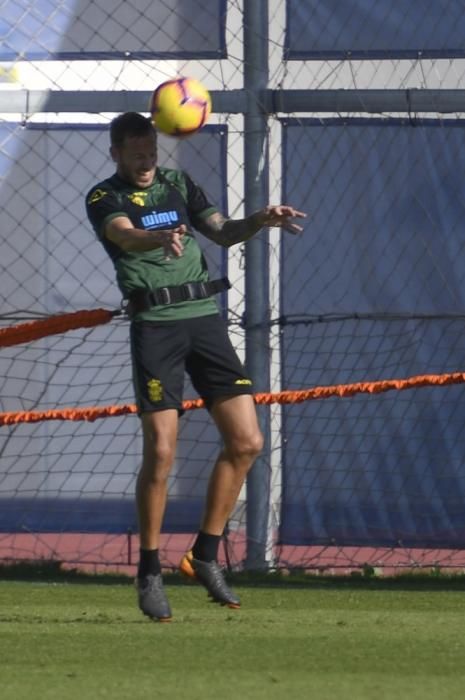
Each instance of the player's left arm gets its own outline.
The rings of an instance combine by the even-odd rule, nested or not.
[[[218,212],[212,213],[204,219],[196,226],[201,233],[214,242],[225,247],[231,246],[248,240],[264,227],[279,227],[293,234],[300,234],[304,228],[293,220],[305,218],[306,214],[290,206],[284,205],[270,205],[256,212],[243,219],[228,219]]]

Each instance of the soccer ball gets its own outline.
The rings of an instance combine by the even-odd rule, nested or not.
[[[154,126],[160,131],[167,135],[179,137],[192,135],[201,129],[206,123],[211,112],[211,98],[209,93],[199,81],[188,77],[181,77],[176,79],[165,81],[156,88],[152,95],[149,109]]]

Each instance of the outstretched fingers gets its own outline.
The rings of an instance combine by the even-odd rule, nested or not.
[[[297,234],[303,232],[303,226],[292,220],[295,219],[306,218],[307,214],[287,205],[278,205],[274,206],[267,207],[268,222],[266,225],[280,227],[293,234]]]

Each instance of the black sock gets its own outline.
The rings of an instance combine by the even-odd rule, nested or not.
[[[192,549],[193,557],[203,561],[216,561],[217,559],[219,543],[222,536],[209,534],[202,531],[199,531]]]
[[[159,550],[157,549],[152,550],[146,549],[140,549],[140,555],[138,569],[138,578],[142,578],[150,574],[153,575],[157,575],[161,573],[161,567],[159,559]]]

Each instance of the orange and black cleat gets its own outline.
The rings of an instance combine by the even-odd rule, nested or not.
[[[238,609],[241,605],[239,598],[230,590],[225,580],[224,575],[222,570],[216,561],[212,561],[208,562],[200,560],[194,558],[190,550],[183,557],[180,563],[179,569],[182,574],[199,582],[205,587],[210,596],[215,602],[233,609]]]

